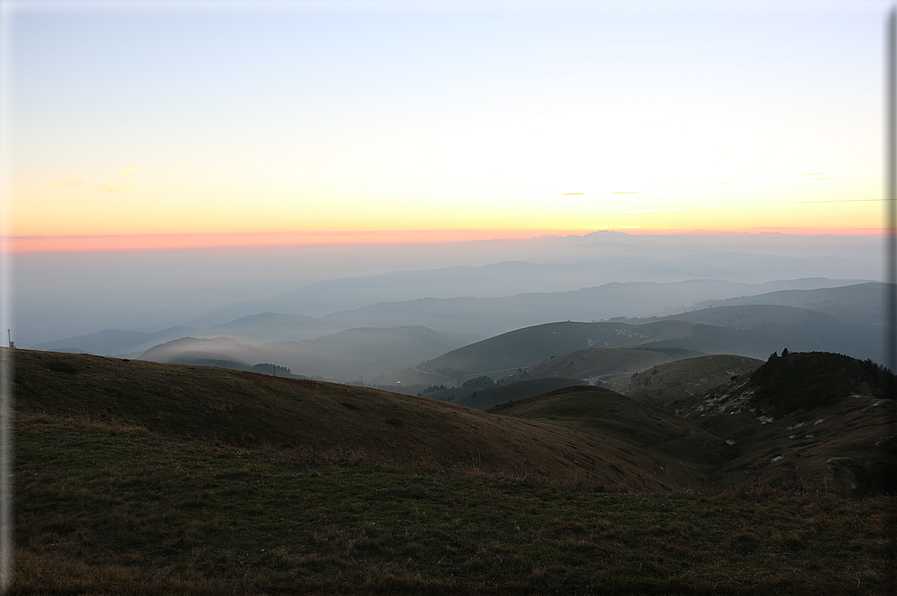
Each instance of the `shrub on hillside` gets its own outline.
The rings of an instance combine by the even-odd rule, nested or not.
[[[819,352],[801,353],[790,353],[784,349],[782,356],[772,354],[768,361],[753,373],[752,380],[757,386],[757,399],[766,407],[771,407],[780,415],[832,404],[838,400],[858,393],[880,398],[892,397],[889,388],[894,379],[894,374],[870,360],[862,361],[843,355]]]

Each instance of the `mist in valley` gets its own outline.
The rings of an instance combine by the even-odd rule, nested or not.
[[[25,254],[16,257],[14,278],[15,318],[11,334],[19,347],[145,358],[161,362],[228,361],[249,366],[264,362],[291,368],[294,373],[341,381],[392,373],[469,344],[525,327],[562,321],[592,322],[633,318],[633,324],[718,304],[776,302],[762,296],[778,292],[816,290],[881,281],[884,255],[881,238],[856,236],[805,236],[781,234],[728,234],[639,235],[598,231],[590,235],[424,244],[393,244]],[[873,302],[871,311],[841,331],[823,331],[831,335],[875,334],[885,315]],[[715,348],[758,358],[765,344],[748,349],[717,342]],[[882,359],[877,338],[870,338],[871,349],[855,355]],[[777,300],[797,312],[801,299]],[[835,315],[860,308],[848,300]],[[767,324],[791,324],[765,315]]]

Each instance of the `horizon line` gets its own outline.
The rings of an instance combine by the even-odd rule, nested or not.
[[[880,228],[859,228],[825,229],[765,226],[752,228],[714,230],[635,227],[607,227],[586,229],[477,229],[308,231],[127,234],[0,236],[0,244],[5,252],[13,254],[59,252],[97,252],[108,251],[275,247],[330,245],[406,244],[428,244],[501,240],[523,240],[546,237],[585,236],[600,232],[611,232],[629,236],[646,235],[747,235],[774,234],[801,236],[887,236],[887,230]]]

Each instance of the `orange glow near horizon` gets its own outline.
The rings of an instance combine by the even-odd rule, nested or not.
[[[531,238],[546,236],[581,236],[600,231],[610,231],[633,235],[711,235],[777,233],[795,235],[828,235],[883,236],[888,231],[883,228],[851,228],[825,229],[765,226],[723,229],[676,229],[665,227],[633,226],[608,226],[595,228],[574,230],[421,230],[277,232],[271,233],[162,234],[140,234],[118,235],[13,237],[4,239],[7,252],[20,253],[153,250],[279,246],[377,244],[423,244]]]
[[[305,245],[359,244],[410,244],[522,238],[553,235],[583,235],[595,230],[577,231],[537,230],[396,230],[392,231],[351,231],[248,233],[129,235],[16,237],[7,239],[13,253],[95,251],[150,250]]]

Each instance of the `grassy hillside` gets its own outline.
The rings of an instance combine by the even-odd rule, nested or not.
[[[699,422],[703,427],[732,445],[737,455],[718,470],[723,482],[773,485],[804,491],[819,486],[849,494],[897,490],[897,471],[894,467],[894,438],[895,403],[880,387],[887,375],[873,364],[860,362],[837,354],[811,353],[792,353],[785,357],[775,357],[756,370],[699,395],[666,404],[673,412]]]
[[[480,389],[471,390],[463,396],[453,400],[458,405],[484,410],[505,402],[531,397],[561,388],[588,384],[584,381],[575,379],[555,378],[541,378],[526,381],[522,381]]]
[[[488,469],[496,473],[517,474],[567,481],[574,479],[657,488],[665,486],[663,477],[653,473],[653,463],[643,454],[633,459],[590,435],[551,422],[508,419],[438,401],[358,387],[212,368],[118,360],[110,358],[17,350],[16,355],[16,408],[21,412],[138,425],[155,433],[220,442],[231,445],[287,447],[317,453],[345,453],[403,463],[451,469]],[[624,469],[626,479],[621,479],[614,468]]]
[[[510,376],[510,380],[556,377],[563,377],[596,380],[606,380],[617,375],[626,373],[631,374],[674,359],[674,357],[666,353],[647,350],[604,348],[589,348],[565,353],[536,364]]]
[[[730,446],[707,431],[707,420],[680,416],[604,389],[575,387],[508,403],[486,412],[368,389],[225,370],[16,349],[14,353],[16,402],[16,577],[10,594],[91,593],[113,594],[430,593],[530,594],[561,593],[723,594],[862,594],[883,592],[887,579],[886,499],[851,500],[770,490],[770,484],[718,494],[712,474],[736,461],[751,442],[746,438]],[[861,411],[846,413],[830,430],[857,453],[867,432],[863,416],[881,416],[887,406],[854,398]],[[853,470],[849,462],[837,461],[838,469]]]
[[[727,382],[734,376],[738,376],[755,369],[764,363],[760,360],[741,356],[725,355],[711,355],[684,359],[655,366],[649,370],[633,375],[627,385],[619,390],[623,394],[641,398],[658,405],[697,394]]]
[[[583,386],[576,386],[561,389],[531,398],[504,403],[489,409],[490,413],[530,420],[552,420],[600,437],[605,441],[615,440],[625,445],[643,450],[653,458],[656,472],[681,483],[702,466],[722,465],[734,454],[724,442],[690,421],[654,406],[603,388]]]
[[[798,499],[770,492],[707,495],[600,492],[592,487],[559,485],[487,476],[455,476],[432,470],[402,468],[366,460],[336,461],[281,449],[235,447],[155,433],[138,426],[69,420],[27,414],[17,416],[15,574],[11,594],[197,595],[328,594],[528,594],[763,595],[884,594],[888,576],[887,502],[884,498],[850,501],[824,497]]]

